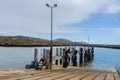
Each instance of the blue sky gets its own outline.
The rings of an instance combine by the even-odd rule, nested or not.
[[[90,37],[92,42],[95,43],[93,42],[100,43],[108,43],[112,44],[116,43],[114,44],[120,43],[120,37],[119,39],[120,33],[120,26],[119,28],[120,24],[120,15],[119,13],[117,14],[108,14],[110,15],[104,14],[96,14],[90,15],[92,16],[88,19],[83,21],[84,22],[73,24],[68,25],[71,27],[73,26],[78,27],[79,27],[83,28],[83,32],[82,33],[77,35],[78,36],[80,36],[78,38],[83,39],[81,38],[86,39],[87,39],[88,35]],[[75,39],[77,40],[77,38]]]
[[[64,38],[69,39],[73,41],[86,41],[89,35],[90,39],[90,42],[93,43],[99,43],[116,44],[120,44],[120,0],[74,0],[0,0],[0,35],[7,36],[14,36],[19,35],[35,37],[41,38],[50,39],[50,8],[47,8],[45,4],[48,3],[51,5],[54,5],[52,4],[57,3],[58,5],[58,7],[54,8],[54,12],[53,23],[54,21],[53,30],[53,37],[54,39],[59,38]]]

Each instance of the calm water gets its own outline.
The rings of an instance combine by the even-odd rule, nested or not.
[[[0,69],[5,68],[12,68],[21,67],[25,67],[26,64],[30,64],[32,60],[33,61],[34,59],[34,49],[36,48],[29,48],[11,47],[13,48],[9,47],[0,47]],[[95,47],[94,56],[94,60],[87,66],[89,67],[97,69],[108,70],[114,70],[117,68],[115,67],[120,67],[120,50],[112,49],[96,48]],[[38,52],[41,53],[42,53],[41,50],[41,48],[37,48],[39,49]],[[42,55],[39,55],[39,59],[40,57]]]

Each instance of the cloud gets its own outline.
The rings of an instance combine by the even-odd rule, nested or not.
[[[107,8],[107,11],[105,13],[109,14],[113,14],[118,13],[120,12],[120,5],[111,4],[113,5],[109,5]]]
[[[114,33],[116,34],[117,32],[117,34],[120,33],[120,27],[116,27],[112,28],[107,27],[105,28],[101,28],[98,30],[102,31]]]
[[[53,25],[54,33],[57,34],[72,34],[70,33],[74,34],[84,32],[84,30],[80,27],[73,26],[73,27],[66,26],[67,24],[80,23],[89,18],[92,14],[101,13],[107,13],[114,14],[120,12],[120,7],[118,3],[120,3],[120,1],[118,0],[73,0],[75,1],[71,0],[0,0],[0,28],[2,32],[7,32],[2,34],[5,35],[11,34],[12,35],[28,35],[37,36],[35,35],[44,33],[49,34],[50,32],[50,8],[47,8],[45,4],[46,4],[46,2],[51,4],[55,3],[59,4],[57,8],[54,8],[53,15]]]

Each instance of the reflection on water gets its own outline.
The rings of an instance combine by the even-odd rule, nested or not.
[[[26,48],[24,47],[25,48],[15,47],[10,48],[8,47],[0,47],[0,68],[8,68],[21,67],[25,67],[25,65],[31,63],[31,61],[35,60],[34,59],[34,48],[28,48],[30,47]],[[120,50],[112,49],[111,49],[95,48],[94,55],[94,60],[88,63],[84,64],[79,64],[79,60],[77,60],[78,64],[78,66],[83,66],[90,67],[95,69],[110,70],[115,70],[117,66],[118,68],[120,65],[119,66],[120,62]],[[43,48],[37,48],[39,49],[38,52],[41,53],[42,53],[41,50]],[[79,55],[77,53],[77,59],[79,59]],[[43,54],[39,54],[39,58],[41,58],[40,56]],[[53,55],[55,55],[54,53]]]
[[[119,63],[120,65],[120,60],[119,62],[120,58],[120,50],[112,49],[100,49],[96,48],[95,51],[95,55],[94,60],[92,64],[93,68],[99,69],[110,70],[115,70],[116,68],[116,66],[120,66]]]

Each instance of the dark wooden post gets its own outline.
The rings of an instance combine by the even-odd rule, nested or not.
[[[47,50],[43,49],[43,59],[46,60],[46,51]]]
[[[72,55],[71,59],[72,61],[71,61],[73,65],[73,59],[73,58],[75,50],[75,48],[72,48]]]
[[[49,49],[46,49],[46,56],[45,54],[46,58],[46,68],[47,70],[50,66],[49,65],[49,63],[50,51]]]
[[[58,56],[58,48],[56,48],[56,56]],[[56,65],[58,65],[58,59],[56,59],[55,62]]]
[[[62,56],[63,55],[62,52],[62,48],[60,48],[60,55]]]
[[[71,59],[70,58],[70,46],[68,49],[68,54],[67,52],[68,56],[68,63],[70,64]]]
[[[38,49],[34,49],[34,56],[35,66],[35,70],[39,69],[38,68]]]
[[[65,63],[65,54],[66,50],[67,49],[63,48],[63,68],[66,68]]]
[[[91,51],[92,57],[92,61],[94,58],[94,48],[93,46]]]
[[[82,64],[83,62],[83,48],[80,48],[79,56],[80,54],[79,63]]]
[[[77,50],[75,50],[72,57],[73,62],[73,66],[77,66],[77,55],[76,57],[77,53]]]
[[[56,56],[58,56],[58,48],[56,48]]]
[[[87,58],[88,56],[87,61],[91,61],[91,52],[89,47],[88,49]]]
[[[67,68],[68,64],[68,51],[65,50],[67,49],[63,49],[63,68]]]
[[[93,59],[93,52],[95,51],[92,50],[92,46],[89,51],[90,57],[90,61],[94,60]]]
[[[84,58],[84,63],[88,62],[87,61],[87,53],[88,53],[87,49],[85,49]]]
[[[62,58],[60,58],[60,65],[62,65],[62,60],[63,56],[62,52],[62,48],[60,48],[60,56],[62,56]]]

